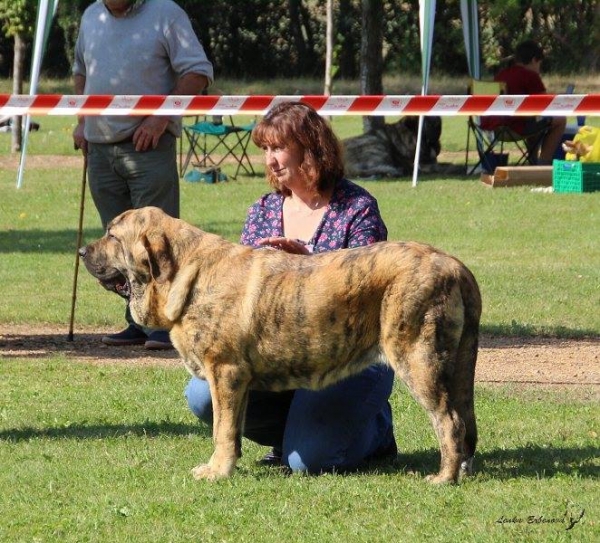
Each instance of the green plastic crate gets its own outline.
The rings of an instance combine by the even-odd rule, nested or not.
[[[553,160],[553,191],[560,193],[578,193],[600,191],[600,163],[584,163],[577,161],[573,161]]]

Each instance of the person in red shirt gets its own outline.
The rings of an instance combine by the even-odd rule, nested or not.
[[[483,117],[481,125],[486,130],[494,130],[501,126],[507,126],[519,135],[526,136],[531,135],[528,143],[532,148],[537,142],[539,132],[545,128],[548,130],[541,143],[536,164],[543,165],[551,164],[555,152],[562,139],[566,124],[566,117],[535,117],[513,116],[511,117]],[[542,48],[534,40],[526,40],[517,46],[514,57],[514,64],[502,70],[495,76],[495,80],[506,83],[506,94],[518,95],[539,94],[546,94],[546,88],[540,76],[541,66],[544,56]]]

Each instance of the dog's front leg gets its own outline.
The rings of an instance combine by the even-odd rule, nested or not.
[[[249,381],[236,366],[228,365],[224,367],[213,366],[213,371],[207,371],[207,379],[211,390],[213,413],[213,431],[214,451],[208,463],[199,465],[191,471],[195,479],[203,479],[214,480],[230,476],[233,472],[238,459],[242,456],[241,443],[248,397]]]

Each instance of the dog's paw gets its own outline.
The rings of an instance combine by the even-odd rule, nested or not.
[[[435,475],[428,475],[425,479],[428,483],[436,485],[445,484],[453,484],[457,482],[453,477],[442,473],[439,473]]]
[[[464,477],[473,475],[474,471],[473,462],[474,464],[474,457],[472,456],[463,461],[461,464],[460,471],[460,477]]]
[[[227,477],[227,474],[220,473],[212,468],[210,464],[201,464],[192,469],[192,474],[195,480],[202,480],[215,481],[219,479]]]

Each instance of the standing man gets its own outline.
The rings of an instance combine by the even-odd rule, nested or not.
[[[76,44],[73,70],[75,94],[140,95],[197,95],[213,81],[213,70],[185,12],[171,0],[98,0],[84,11]],[[90,190],[104,228],[115,217],[126,210],[152,205],[160,208],[173,217],[179,217],[179,178],[177,169],[176,138],[181,136],[181,118],[177,116],[81,116],[73,132],[74,143],[87,157]],[[102,337],[102,342],[109,345],[126,345],[143,344],[149,349],[172,349],[167,330],[145,330],[134,323],[127,307],[126,316],[128,327],[120,332]]]

